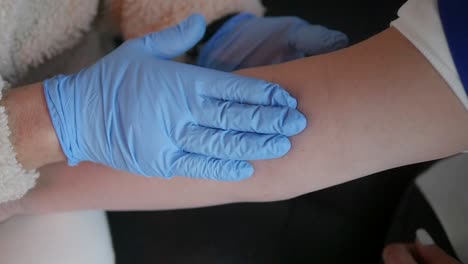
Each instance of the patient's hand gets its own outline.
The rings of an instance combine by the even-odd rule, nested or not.
[[[436,245],[423,245],[419,243],[415,243],[413,244],[393,244],[388,246],[384,249],[383,256],[385,264],[402,264],[406,263],[411,264],[415,263],[430,264],[461,264],[457,260],[453,258]]]
[[[244,68],[274,64],[288,61],[304,57],[308,55],[315,55],[332,51],[337,50],[346,46],[348,42],[346,35],[340,32],[328,29],[322,26],[316,25],[311,25],[307,22],[297,17],[257,17],[251,14],[244,13],[234,17],[227,21],[207,43],[202,49],[198,59],[197,64],[201,66],[224,71],[232,71]]]

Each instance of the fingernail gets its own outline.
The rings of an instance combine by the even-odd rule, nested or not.
[[[278,136],[276,140],[276,142],[275,146],[277,146],[275,154],[279,154],[278,155],[277,157],[281,157],[287,154],[291,148],[291,143],[289,139],[287,137],[283,136]]]
[[[418,241],[423,245],[433,245],[435,244],[434,241],[428,232],[424,229],[421,228],[416,231],[416,237],[417,241]]]
[[[293,97],[282,87],[278,84],[274,83],[266,83],[266,85],[264,89],[271,102],[272,106],[287,106],[295,109],[297,106],[297,100]],[[265,83],[263,80],[261,83],[263,86]]]
[[[195,13],[191,15],[184,20],[185,22],[194,23],[206,23],[205,17],[201,14],[199,13]]]
[[[239,162],[237,167],[239,174],[238,172],[238,177],[230,180],[235,181],[240,181],[248,178],[252,176],[254,172],[254,169],[252,165],[248,162]]]
[[[292,136],[298,134],[304,130],[306,128],[307,124],[307,120],[305,116],[303,114],[296,110],[289,110],[289,114],[288,119],[289,119],[291,123],[289,131],[286,131],[285,135],[288,136]]]
[[[335,49],[340,49],[346,47],[348,44],[348,37],[343,33],[336,31],[336,32],[333,38],[334,44],[335,45],[333,45]]]
[[[287,98],[288,107],[296,109],[297,107],[297,100],[288,94],[287,96],[286,94]]]

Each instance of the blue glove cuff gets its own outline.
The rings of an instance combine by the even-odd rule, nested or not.
[[[44,86],[44,93],[49,113],[53,126],[62,149],[67,159],[68,165],[73,166],[77,165],[81,160],[74,158],[72,151],[73,148],[71,139],[69,138],[76,137],[76,129],[71,129],[65,126],[65,120],[66,110],[59,108],[62,104],[58,104],[55,102],[60,102],[61,98],[60,88],[62,80],[67,77],[63,75],[59,75],[49,79],[45,80],[43,84]]]

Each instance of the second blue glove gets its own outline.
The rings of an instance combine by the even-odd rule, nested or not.
[[[251,67],[267,65],[284,62],[304,57],[310,55],[316,55],[336,50],[345,47],[348,42],[346,35],[338,31],[328,29],[319,25],[311,25],[306,21],[297,17],[256,17],[255,15],[247,13],[242,13],[228,20],[209,40],[202,49],[196,64],[204,67],[231,72],[230,71]]]

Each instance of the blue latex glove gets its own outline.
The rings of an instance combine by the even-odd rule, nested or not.
[[[227,21],[204,46],[201,50],[197,62],[198,65],[205,67],[229,72],[239,69],[257,66],[267,65],[284,62],[304,57],[333,51],[344,47],[348,44],[348,40],[345,34],[317,25],[311,25],[307,22],[297,17],[257,17],[254,15],[246,13],[241,13]]]
[[[176,27],[128,41],[92,66],[72,75],[60,75],[44,81],[44,91],[51,118],[62,148],[71,166],[83,161],[91,161],[136,174],[169,178],[176,175],[229,181],[240,180],[250,176],[254,168],[245,160],[268,159],[283,156],[291,147],[287,137],[298,133],[306,127],[305,117],[295,109],[297,102],[283,89],[276,84],[167,60],[183,53],[199,41],[206,29],[204,18],[194,14]]]

